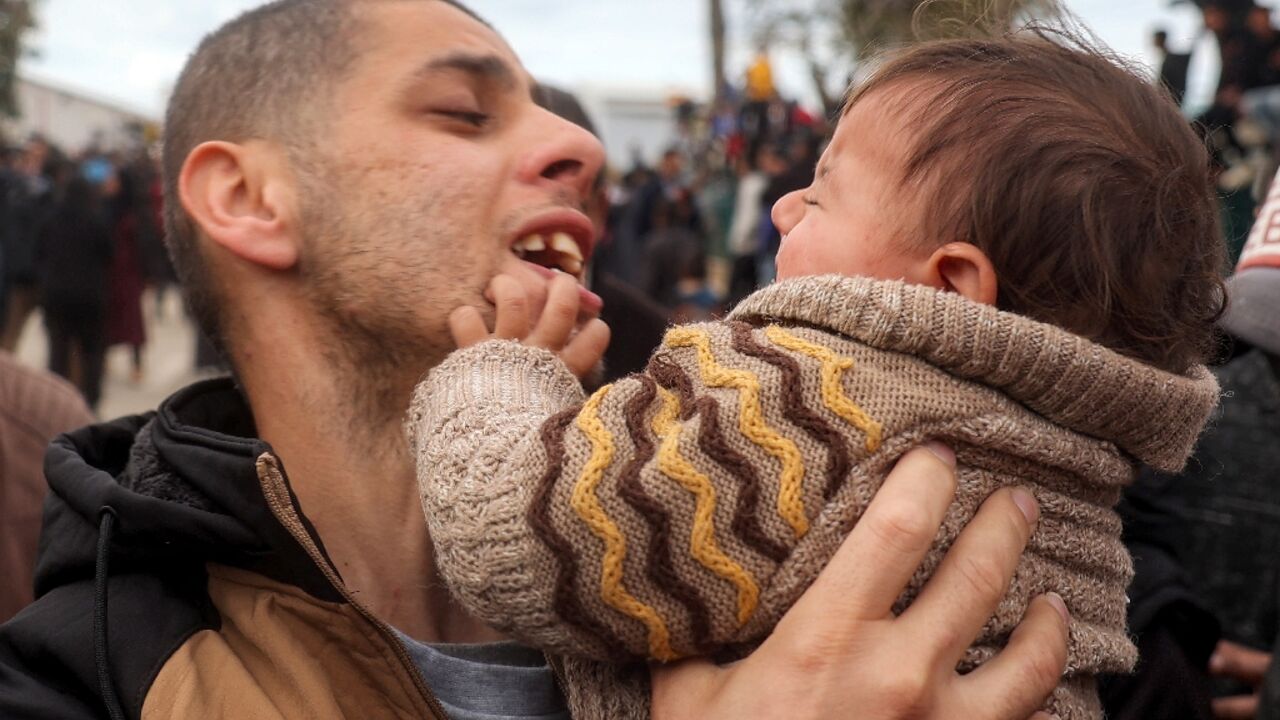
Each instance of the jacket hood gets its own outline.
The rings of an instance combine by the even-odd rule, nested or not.
[[[1060,328],[967,300],[962,296],[904,282],[840,276],[820,276],[781,281],[747,298],[728,317],[758,324],[777,321],[823,327],[870,346],[919,357],[957,377],[996,389],[1048,420],[1080,434],[1111,442],[1140,462],[1167,472],[1178,472],[1184,467],[1204,426],[1219,401],[1219,386],[1205,366],[1195,366],[1182,375],[1166,372],[1113,351]]]
[[[244,568],[299,587],[321,599],[336,601],[341,597],[293,536],[279,523],[266,503],[257,470],[258,458],[273,453],[269,445],[258,438],[251,411],[230,379],[201,382],[173,395],[155,412],[85,428],[56,438],[45,458],[45,473],[50,484],[36,574],[36,597],[62,585],[93,577],[102,515],[109,511],[116,517],[111,538],[112,576],[134,571],[199,566],[212,562]]]

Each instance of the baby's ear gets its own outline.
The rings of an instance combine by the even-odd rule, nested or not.
[[[953,242],[938,248],[929,258],[927,271],[935,281],[934,285],[948,291],[955,292],[973,301],[994,306],[998,297],[998,280],[993,263],[979,247],[966,242]]]

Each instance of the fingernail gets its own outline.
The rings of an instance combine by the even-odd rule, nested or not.
[[[1045,596],[1049,603],[1058,611],[1064,622],[1069,624],[1071,619],[1070,612],[1063,598],[1058,593],[1050,592]]]
[[[1223,668],[1225,661],[1221,654],[1217,653],[1214,653],[1209,660],[1209,669],[1214,672],[1218,672]]]
[[[925,443],[925,447],[947,465],[954,468],[956,465],[956,456],[954,451],[947,445],[939,441],[932,440]]]
[[[1013,500],[1029,524],[1034,527],[1038,520],[1039,516],[1039,511],[1038,504],[1033,495],[1025,489],[1019,488],[1014,488],[1012,495]]]

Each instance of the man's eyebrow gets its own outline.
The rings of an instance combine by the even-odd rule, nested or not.
[[[437,72],[450,70],[463,72],[478,80],[497,84],[505,89],[511,89],[518,84],[516,73],[506,61],[495,55],[481,55],[459,52],[428,61],[416,72],[420,76],[427,75]]]

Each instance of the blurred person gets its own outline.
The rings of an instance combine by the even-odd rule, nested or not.
[[[41,228],[52,212],[54,189],[49,165],[53,159],[50,147],[42,138],[35,136],[28,140],[18,164],[16,181],[10,187],[8,206],[4,271],[6,298],[3,330],[0,334],[0,349],[14,352],[28,319],[39,303],[37,251]]]
[[[1269,8],[1255,7],[1248,12],[1246,25],[1250,42],[1249,61],[1255,69],[1256,84],[1243,92],[1241,99],[1241,112],[1250,120],[1257,123],[1266,135],[1266,141],[1273,157],[1280,143],[1280,33],[1275,29]]]
[[[106,348],[106,319],[109,272],[114,251],[110,225],[93,184],[83,173],[76,173],[69,181],[52,215],[40,232],[37,253],[42,303],[49,350],[49,369],[77,385],[91,408],[100,401]]]
[[[673,198],[665,195],[659,197],[653,209],[652,230],[643,240],[644,262],[641,288],[645,295],[669,311],[679,304],[678,288],[683,270],[690,266],[695,256],[705,256],[705,238],[695,230],[697,212],[690,191],[681,188]]]
[[[146,331],[142,306],[142,298],[145,288],[141,247],[145,227],[148,221],[148,189],[139,185],[132,171],[127,169],[119,172],[118,187],[110,201],[109,222],[112,239],[113,253],[108,273],[108,310],[106,326],[106,346],[126,345],[130,351],[132,381],[139,384],[143,376],[143,349],[146,343]]]
[[[1172,95],[1176,104],[1181,106],[1184,98],[1191,57],[1191,53],[1174,53],[1168,47],[1168,33],[1164,30],[1157,30],[1152,37],[1153,43],[1159,57],[1159,80],[1169,91]]]
[[[761,145],[754,157],[741,157],[738,162],[738,182],[733,216],[729,234],[729,247],[732,263],[728,304],[734,305],[758,288],[757,259],[762,243],[761,222],[769,206],[763,203],[764,194],[770,182],[768,169],[775,168],[780,163],[776,148],[770,144]]]
[[[534,715],[548,718],[609,716],[606,698],[580,693],[585,676],[605,669],[553,657],[563,686],[542,654],[510,643],[456,605],[437,576],[402,426],[413,386],[450,351],[447,316],[461,303],[492,314],[484,289],[497,273],[519,277],[532,297],[544,294],[563,257],[522,260],[534,233],[563,233],[589,252],[593,225],[582,211],[604,159],[591,135],[535,105],[533,83],[501,36],[453,2],[281,0],[244,14],[205,38],[176,83],[165,125],[166,223],[176,265],[199,323],[231,360],[237,379],[202,382],[176,393],[154,413],[84,429],[55,441],[46,462],[50,491],[35,603],[0,628],[0,716],[31,718],[149,717],[426,718]],[[1021,720],[1047,696],[1065,665],[1065,625],[1047,605],[1023,622],[1016,643],[979,677],[959,677],[951,668],[996,601],[993,593],[956,572],[933,581],[937,602],[899,623],[887,611],[920,562],[910,548],[927,546],[942,522],[929,508],[947,504],[957,484],[945,457],[919,449],[906,456],[868,512],[861,532],[767,645],[733,668],[697,663],[653,669],[654,717],[737,718],[743,708],[783,708],[795,720],[872,707],[885,718],[939,719],[961,700],[975,708],[974,720]],[[1032,524],[1014,504],[993,502],[966,528],[947,563],[992,568],[996,582],[1008,582]]]
[[[1130,670],[1139,656],[1124,626],[1131,566],[1113,508],[1141,462],[1173,472],[1183,468],[1218,399],[1219,387],[1205,366],[1222,302],[1221,237],[1207,151],[1166,94],[1143,73],[1076,41],[1032,30],[1012,37],[922,43],[891,57],[852,94],[811,185],[781,198],[772,215],[785,240],[778,255],[779,281],[739,304],[727,321],[673,327],[645,371],[587,396],[573,379],[591,370],[609,330],[597,321],[574,331],[582,300],[568,279],[555,280],[541,314],[516,279],[500,275],[489,286],[498,312],[490,324],[475,307],[461,306],[450,319],[458,351],[427,375],[415,394],[409,426],[437,568],[465,608],[507,633],[550,652],[619,663],[709,657],[729,662],[760,643],[833,555],[898,453],[932,437],[957,448],[963,490],[949,512],[954,529],[988,496],[1053,498],[1016,581],[959,668],[980,673],[1040,592],[1061,592],[1073,618],[1071,668],[1045,709],[1066,720],[1102,720],[1096,676]],[[634,718],[647,717],[642,695],[605,675],[598,685]],[[906,613],[935,566],[930,560],[894,608]],[[938,536],[935,555],[950,544],[952,529]],[[955,707],[952,717],[971,717],[976,708]]]
[[[1197,120],[1210,129],[1223,128],[1226,132],[1228,144],[1231,148],[1242,149],[1232,129],[1240,116],[1244,94],[1266,83],[1268,57],[1274,40],[1269,11],[1264,8],[1252,8],[1246,13],[1234,12],[1219,0],[1206,2],[1202,8],[1205,28],[1216,38],[1220,56],[1220,68],[1218,84],[1212,104]]]
[[[55,436],[92,423],[95,418],[77,391],[66,382],[50,374],[23,366],[8,353],[0,350],[0,578],[0,623],[6,622],[33,601],[33,582],[41,523],[41,510],[47,487],[43,473],[45,450]]]
[[[13,229],[13,203],[17,195],[20,178],[17,168],[17,161],[20,155],[19,149],[5,145],[0,148],[0,333],[3,333],[3,322],[6,315],[7,293],[5,263],[5,255],[10,244],[9,236]]]
[[[767,46],[762,45],[757,48],[755,56],[746,71],[744,79],[744,100],[741,112],[741,128],[746,141],[745,151],[749,155],[754,155],[760,143],[766,139],[769,133],[769,109],[777,95],[772,66]]]
[[[651,252],[648,244],[656,229],[654,220],[667,212],[665,206],[690,192],[686,159],[678,149],[672,147],[664,151],[657,167],[652,172],[639,167],[633,174],[634,187],[618,221],[618,231],[615,242],[620,246],[613,251],[630,260],[630,267],[624,268],[614,265],[615,274],[642,289],[649,278],[645,273],[647,258]],[[680,221],[682,229],[697,233],[701,231],[701,219],[694,207],[692,213],[683,216]]]
[[[1245,91],[1260,87],[1280,84],[1280,68],[1276,64],[1277,51],[1280,50],[1280,34],[1274,25],[1270,7],[1255,6],[1249,9],[1245,17],[1245,27],[1248,49],[1248,62],[1252,65],[1254,74]]]
[[[140,187],[140,203],[137,214],[138,222],[138,245],[145,282],[154,291],[155,317],[163,319],[165,303],[169,290],[177,285],[177,280],[171,260],[164,244],[163,211],[163,185],[161,175],[153,160],[148,157],[139,159],[135,171]]]
[[[670,314],[671,322],[675,324],[683,324],[708,321],[722,317],[724,310],[722,300],[709,283],[707,254],[702,248],[694,247],[688,249],[684,257],[680,258],[680,264],[676,273],[677,279],[675,287],[675,304]]]
[[[770,181],[760,199],[765,208],[772,208],[784,197],[812,184],[816,161],[816,140],[802,134],[787,139],[785,155],[775,154],[767,157],[764,169]],[[775,279],[777,271],[775,259],[779,251],[782,238],[781,233],[765,212],[759,228],[760,246],[757,255],[757,282],[761,285],[767,285]]]

